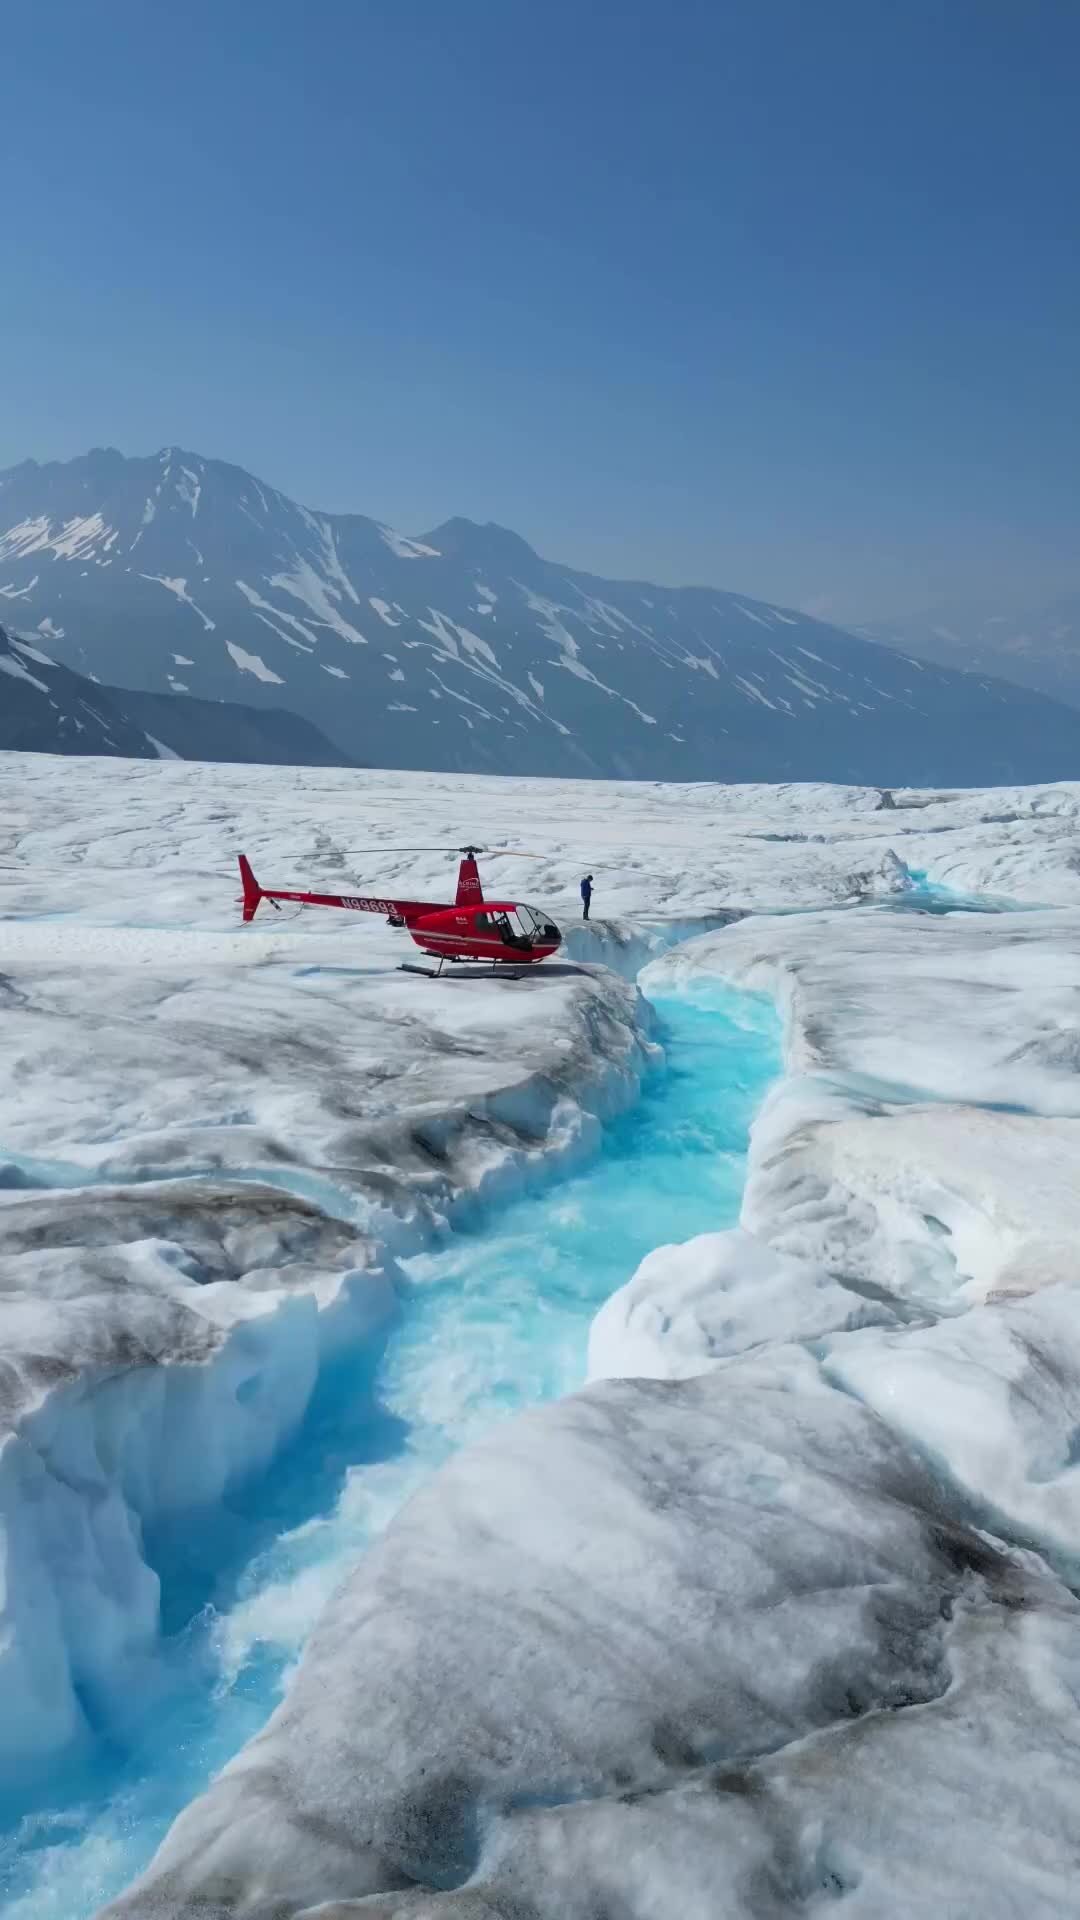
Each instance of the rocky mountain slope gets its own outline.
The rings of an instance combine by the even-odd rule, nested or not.
[[[127,688],[287,707],[320,727],[352,759],[390,767],[684,779],[791,779],[964,784],[1080,775],[1080,715],[1002,683],[928,666],[792,611],[707,587],[674,589],[601,579],[545,561],[511,531],[458,519],[416,539],[361,516],[312,512],[234,466],[170,448],[144,459],[102,449],[67,463],[24,464],[0,474],[0,606],[67,664]]]
[[[101,685],[59,664],[38,645],[0,629],[0,750],[147,758],[162,757],[261,764],[332,766],[349,765],[348,759],[305,720],[276,708],[257,710],[242,705],[178,695],[135,693]]]
[[[858,630],[867,637],[936,664],[993,675],[1080,708],[1080,597],[1078,593],[1023,613],[994,607],[944,607],[905,619],[872,623]]]

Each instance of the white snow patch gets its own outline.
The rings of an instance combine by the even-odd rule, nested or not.
[[[24,558],[32,552],[51,550],[56,557],[71,560],[91,557],[98,541],[112,532],[106,525],[99,511],[91,515],[69,519],[54,537],[51,533],[51,522],[44,516],[25,520],[9,530],[0,539],[0,559],[17,557]]]
[[[404,559],[414,559],[424,557],[439,557],[439,551],[422,543],[411,539],[384,525],[379,525],[378,531],[383,541],[397,557]]]
[[[181,479],[177,482],[176,491],[179,498],[190,507],[192,518],[197,514],[202,487],[200,476],[183,466],[181,472]]]
[[[435,637],[451,657],[458,658],[457,629],[455,623],[436,609],[428,608],[432,616],[431,621],[419,620],[417,624]]]
[[[10,655],[0,653],[0,670],[12,678],[22,680],[32,685],[44,693],[48,694],[49,689],[46,683],[38,679],[19,661]]]
[[[458,625],[458,631],[462,644],[466,651],[472,654],[481,656],[493,666],[498,667],[499,663],[496,653],[488,642],[465,627]]]
[[[255,610],[255,617],[268,627],[277,637],[303,655],[310,657],[315,652],[315,647],[304,644],[275,623],[275,621],[261,611]]]
[[[468,706],[478,712],[487,720],[491,720],[496,717],[480,704],[451,687],[436,673],[434,668],[429,668],[428,672],[437,682],[443,693],[460,704]]]
[[[49,548],[50,520],[44,515],[33,518],[27,518],[11,527],[0,539],[0,558],[25,557],[31,553]]]
[[[322,545],[324,565],[329,578],[336,583],[341,592],[356,605],[360,606],[360,599],[348,575],[342,566],[337,548],[335,532],[330,521],[317,519],[301,509],[319,536]]]
[[[50,668],[56,668],[57,662],[23,638],[13,637],[11,643],[24,658],[28,658],[43,666]]]
[[[308,561],[297,555],[294,570],[290,573],[279,573],[272,576],[269,584],[286,592],[308,608],[316,623],[327,627],[351,644],[368,645],[367,638],[348,622],[334,604],[331,595],[335,590],[329,587],[325,578],[319,575]]]
[[[745,694],[765,706],[775,710],[775,703],[769,699],[760,688],[742,676],[735,674],[734,679],[737,685],[742,688]]]
[[[235,583],[239,590],[258,613],[260,618],[273,615],[273,619],[265,618],[264,623],[269,625],[283,638],[287,638],[273,622],[283,621],[301,635],[307,643],[306,651],[314,651],[318,644],[318,638],[300,619],[287,611],[276,607],[261,596],[243,580],[237,579]]]
[[[649,628],[635,621],[623,611],[598,597],[583,594],[584,603],[587,609],[598,618],[607,630],[616,635],[622,635],[627,629],[636,632],[646,639],[653,640],[654,636]],[[673,605],[670,611],[673,618],[678,618],[678,610]]]
[[[248,652],[234,643],[226,642],[226,649],[240,671],[251,674],[262,682],[281,685],[285,683],[282,678],[272,671],[258,655]]]
[[[369,603],[382,621],[390,627],[398,627],[401,623],[393,617],[391,612],[390,603],[376,596],[369,596]]]
[[[813,706],[820,695],[820,691],[802,679],[797,674],[785,676],[789,684],[793,685],[803,698],[806,703]]]
[[[488,642],[437,609],[428,607],[432,617],[432,622],[421,620],[417,623],[436,637],[451,654],[457,656],[458,641],[467,653],[479,656],[496,668],[499,664],[496,654]]]
[[[216,623],[200,609],[188,593],[186,578],[180,577],[156,576],[143,573],[138,576],[150,582],[159,583],[182,603],[190,607],[200,619],[206,631],[214,631]]]

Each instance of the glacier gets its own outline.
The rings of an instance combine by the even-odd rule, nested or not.
[[[95,1885],[111,1920],[297,1920],[297,1916],[745,1916],[798,1914],[842,1898],[856,1916],[1061,1914],[1071,1885],[1080,1722],[1080,1358],[1075,1271],[1080,787],[956,791],[696,787],[78,761],[0,757],[0,1076],[0,1268],[4,1723],[0,1743],[14,1920],[92,1913]],[[438,897],[453,861],[391,850],[432,836],[433,819],[543,853],[529,868],[491,863],[491,881],[546,902],[569,933],[566,963],[523,983],[409,980],[391,929],[312,913],[239,928],[231,860],[241,844],[268,879],[404,880]],[[189,1801],[135,1885],[115,1891],[140,1799],[121,1781],[108,1819],[83,1815],[103,1753],[177,1731],[170,1704],[177,1621],[219,1662],[206,1713],[236,1697],[235,1740],[202,1778],[181,1744],[169,1758]],[[708,1087],[750,1127],[749,1148],[693,1206],[666,1178],[655,1139],[622,1170],[597,1156],[655,1097],[668,1006],[683,1046],[701,1020],[701,1108],[683,1102],[669,1151],[710,1171],[730,1149],[709,1131]],[[580,1197],[598,1216],[579,1246],[602,1291],[570,1302],[574,1340],[550,1377],[507,1330],[511,1314],[546,1301],[538,1270]],[[295,1501],[299,1436],[331,1379],[375,1437],[388,1416],[438,1424],[450,1446],[420,1445],[403,1473],[377,1444],[348,1464],[325,1426],[325,1485]],[[488,1315],[490,1395],[469,1412],[470,1322],[437,1316],[439,1298]],[[271,1575],[224,1603],[206,1569],[252,1543]],[[417,1405],[386,1399],[401,1327],[428,1365],[413,1376]],[[252,1689],[269,1644],[284,1654],[269,1719]],[[485,1291],[500,1219],[514,1256],[502,1293]],[[573,924],[576,879],[596,873],[595,920]],[[706,1061],[708,1021],[723,1019],[727,1063]],[[342,1514],[354,1551],[318,1557]]]

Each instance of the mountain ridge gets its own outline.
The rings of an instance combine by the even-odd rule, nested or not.
[[[36,642],[0,627],[0,750],[131,758],[170,758],[270,765],[342,766],[352,764],[307,722],[278,708],[255,710],[241,704],[203,701],[186,695],[136,693],[101,684],[56,663]]]
[[[1052,699],[1080,708],[1080,591],[1025,609],[993,605],[946,605],[904,618],[861,623],[854,630],[877,643],[903,650],[932,663],[984,673],[1039,692]]]
[[[894,784],[982,784],[1080,775],[1080,715],[1000,682],[940,668],[789,609],[724,589],[607,579],[544,559],[514,530],[453,516],[426,535],[406,535],[371,517],[309,509],[232,464],[171,447],[137,459],[103,448],[69,462],[25,463],[0,474],[0,607],[68,666],[141,694],[181,694],[291,709],[325,733],[349,760],[392,767],[664,779],[827,779]]]

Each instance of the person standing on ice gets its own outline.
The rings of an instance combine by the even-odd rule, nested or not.
[[[590,915],[590,907],[593,885],[593,877],[590,873],[581,880],[580,891],[583,904],[583,920],[588,922]]]

